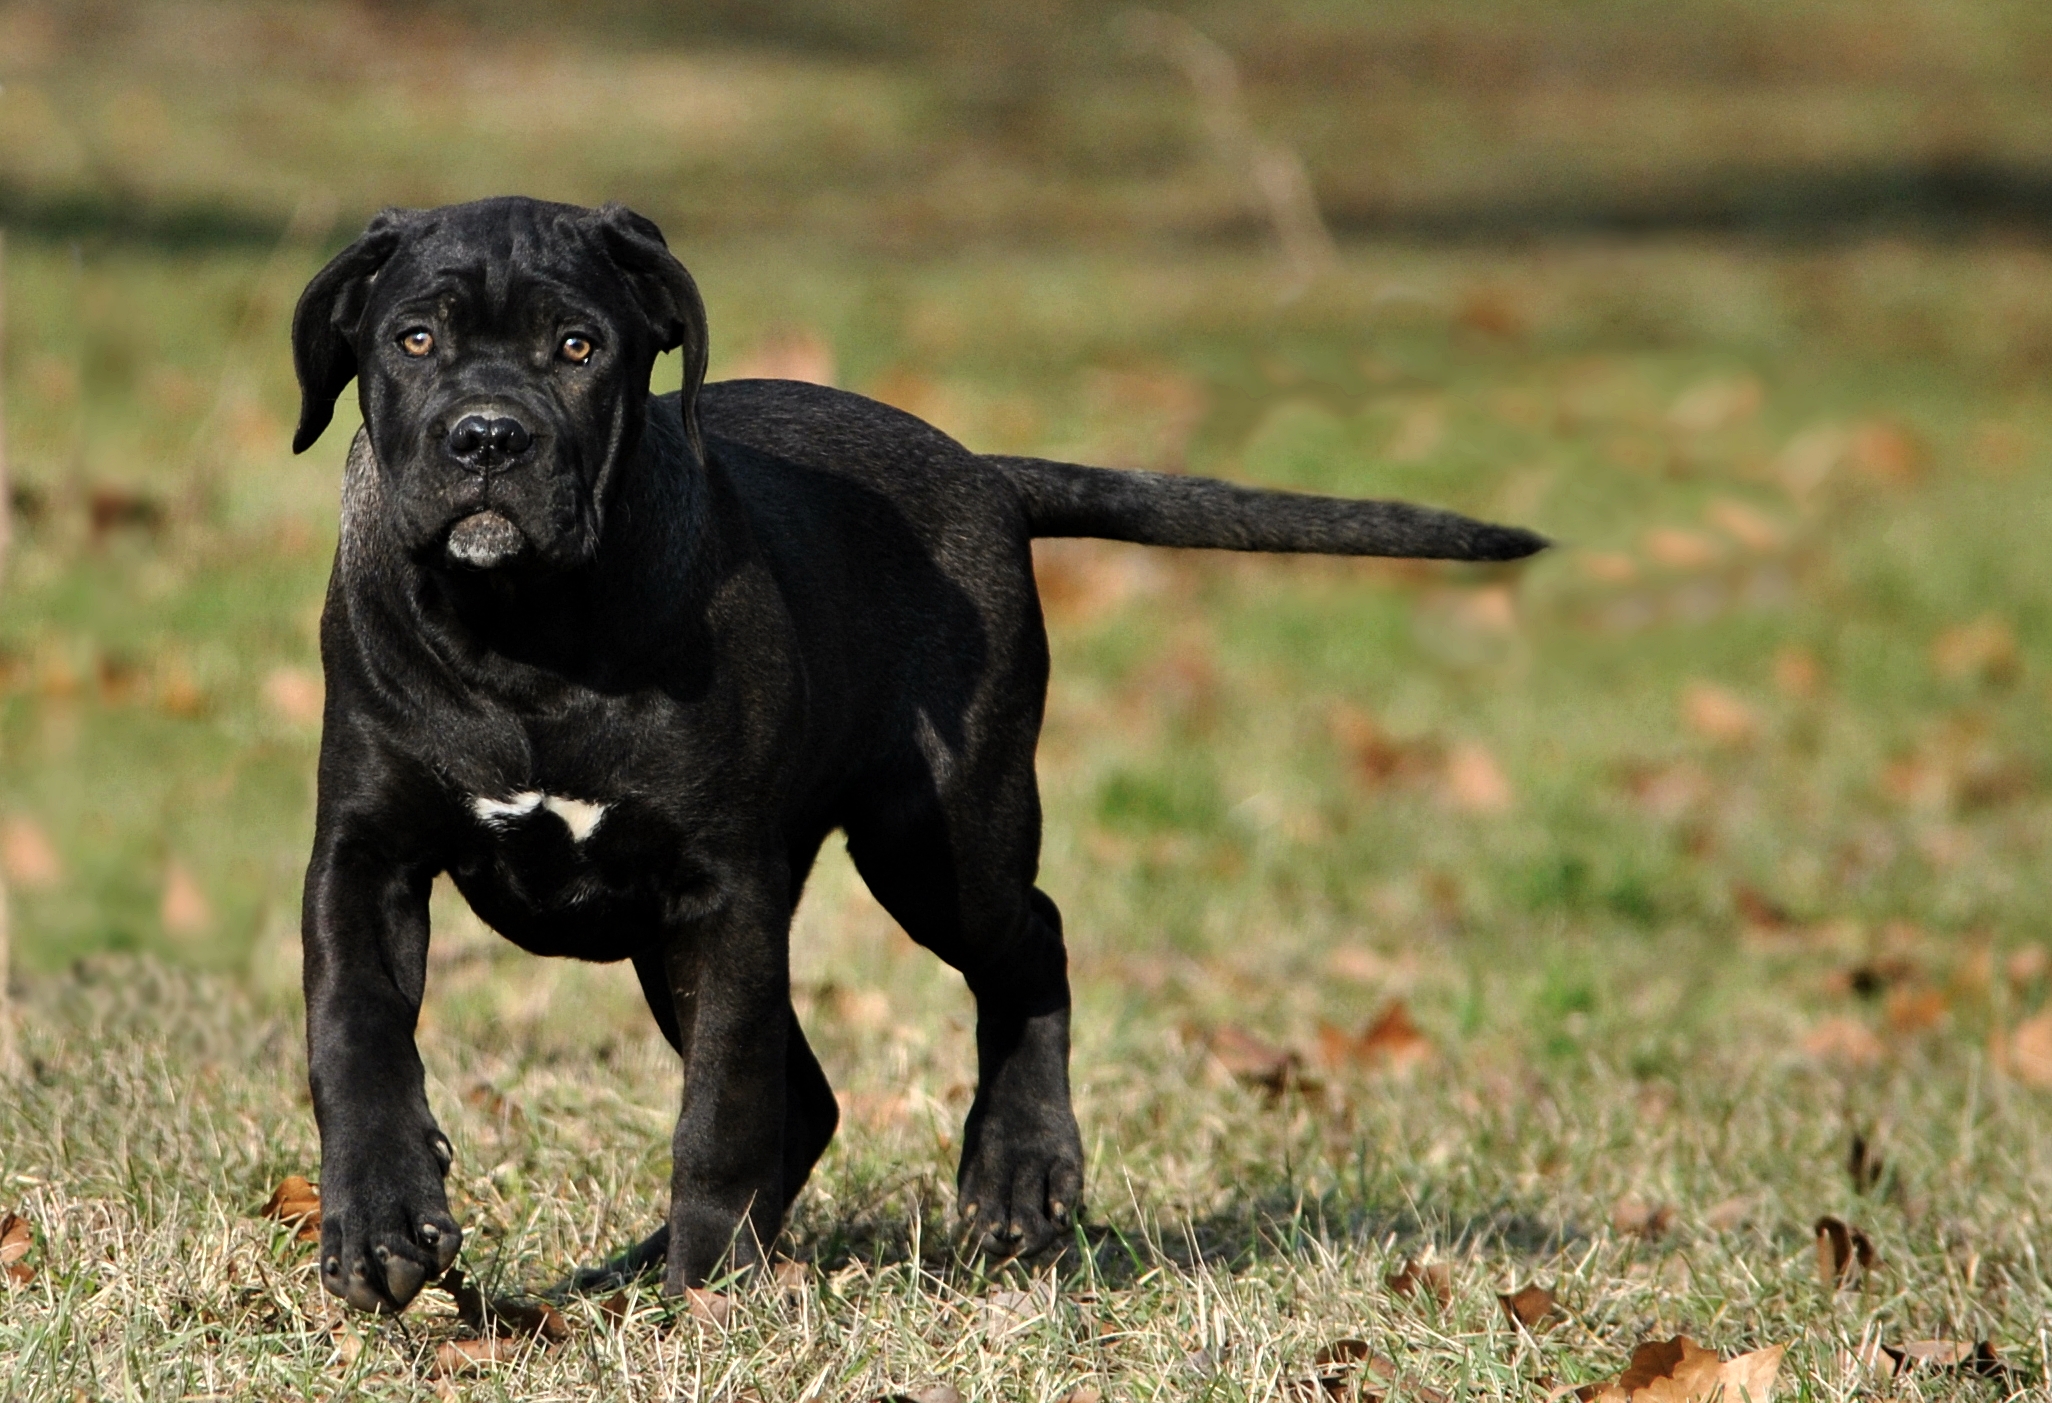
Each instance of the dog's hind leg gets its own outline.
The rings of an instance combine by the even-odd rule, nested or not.
[[[1038,800],[1029,764],[971,788],[977,799],[953,820],[934,791],[871,808],[871,818],[849,825],[849,852],[870,890],[910,935],[963,973],[977,1003],[978,1088],[966,1122],[958,1181],[958,1213],[971,1245],[994,1256],[1034,1255],[1065,1236],[1079,1209],[1083,1167],[1081,1142],[1071,1106],[1068,1070],[1070,1000],[1060,916],[1053,902],[1032,884],[1039,834]]]
[[[836,1131],[839,1115],[836,1097],[793,1012],[787,1024],[785,1124],[783,1138],[783,1211],[787,1212]],[[610,1292],[621,1288],[665,1264],[671,1231],[665,1223],[643,1240],[593,1267],[580,1268],[545,1294],[553,1297]],[[633,962],[650,1009],[667,1041],[682,1054],[681,1036],[660,962],[646,957]]]

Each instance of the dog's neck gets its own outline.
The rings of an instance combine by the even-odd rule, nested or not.
[[[548,571],[512,566],[480,572],[443,560],[406,559],[397,569],[362,573],[382,595],[373,607],[405,615],[411,632],[459,684],[498,687],[511,679],[525,679],[525,690],[551,690],[564,684],[611,692],[628,690],[674,666],[675,654],[703,632],[704,604],[719,570],[705,525],[705,466],[670,445],[657,446],[648,434],[615,473],[600,515],[599,543],[590,562],[572,568]]]

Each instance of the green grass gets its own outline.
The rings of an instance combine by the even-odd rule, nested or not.
[[[389,1396],[860,1399],[947,1380],[972,1398],[1272,1398],[1335,1338],[1361,1336],[1416,1384],[1459,1397],[1524,1397],[1614,1374],[1641,1339],[1683,1332],[1725,1351],[1788,1343],[1784,1386],[1821,1400],[1874,1391],[1848,1353],[1864,1339],[1989,1338],[2041,1389],[2051,1098],[2016,1031],[2046,1006],[2052,591],[2038,539],[2052,513],[2052,267],[2029,241],[1559,242],[1508,248],[1358,242],[1302,297],[1258,247],[1158,236],[1219,227],[1242,198],[1189,154],[1175,91],[1061,70],[1091,99],[1051,126],[956,126],[946,67],[824,50],[646,54],[486,43],[473,76],[571,68],[604,85],[704,70],[741,125],[697,167],[664,145],[693,114],[651,100],[611,147],[573,110],[527,147],[498,140],[490,82],[439,95],[361,54],[332,82],[281,59],[244,86],[209,85],[206,68],[340,19],[304,6],[260,43],[236,7],[171,40],[145,26],[98,50],[59,35],[0,98],[0,131],[34,137],[40,102],[100,143],[91,161],[52,136],[0,142],[0,184],[52,199],[101,188],[297,225],[276,241],[187,246],[15,232],[7,243],[6,425],[23,512],[0,603],[0,870],[8,879],[24,1075],[0,1093],[0,1204],[34,1220],[33,1283],[0,1291],[0,1399]],[[724,1331],[676,1318],[651,1295],[624,1325],[580,1306],[569,1342],[452,1382],[433,1372],[455,1318],[432,1299],[396,1323],[343,1322],[320,1297],[309,1250],[252,1213],[283,1174],[319,1171],[300,1048],[296,923],[318,735],[304,712],[351,409],[305,459],[284,450],[296,409],[284,336],[292,298],[337,236],[322,212],[515,181],[584,198],[675,184],[662,211],[709,299],[717,379],[797,329],[830,346],[838,381],[925,414],[975,447],[1430,501],[1539,527],[1563,546],[1521,570],[1215,557],[1060,541],[1039,556],[1055,664],[1040,766],[1048,816],[1043,885],[1064,908],[1078,993],[1076,1092],[1090,1158],[1090,1231],[1050,1289],[954,1260],[947,1244],[954,1151],[972,1073],[967,996],[875,907],[831,844],[797,919],[799,1011],[849,1114],[788,1235],[812,1273],[795,1297],[743,1282]],[[500,942],[441,892],[423,1040],[433,1105],[454,1139],[467,1269],[505,1288],[539,1285],[641,1233],[661,1213],[677,1073],[625,971],[541,963]],[[1546,130],[1619,180],[1615,106],[1498,142],[1468,61],[1496,31],[1482,12],[1428,44],[1401,14],[1379,38],[1470,76],[1418,81],[1423,110],[1469,115],[1388,154],[1387,178],[1504,190]],[[1291,66],[1354,21],[1300,5],[1269,39],[1222,9],[1207,20],[1245,55],[1262,120],[1300,140],[1322,182],[1362,155],[1342,61],[1297,84]],[[1929,67],[2011,95],[2036,34],[2024,12],[1911,6]],[[1677,170],[1746,144],[1774,94],[1653,71],[1634,100],[1705,117]],[[1741,4],[1701,14],[1769,35],[1764,54],[1848,53],[1865,30],[1822,5],[1783,21]],[[1433,1050],[1409,1075],[1320,1056],[1402,1000]],[[1886,1266],[1835,1294],[1818,1284],[1810,1224],[1829,1212],[1870,1233]],[[1234,1033],[1298,1055],[1303,1075],[1275,1095],[1230,1068]],[[1428,1255],[1453,1266],[1446,1308],[1393,1296],[1385,1275]],[[1536,1337],[1513,1333],[1494,1295],[1537,1280],[1563,1313]],[[1109,129],[1168,153],[1100,169],[1078,156]],[[1839,114],[1925,71],[1882,54]],[[1878,1140],[1888,1175],[1864,1193],[1845,1168],[1853,1134]],[[1618,1226],[1625,1197],[1674,1209],[1651,1241]],[[1565,10],[1504,42],[1582,44]],[[1993,1384],[1933,1376],[1911,1394],[1999,1397]],[[1992,98],[1978,116],[2027,146],[2030,126]],[[687,215],[696,181],[732,191],[717,217]],[[965,242],[1031,204],[1043,223]],[[972,153],[929,188],[938,148]]]

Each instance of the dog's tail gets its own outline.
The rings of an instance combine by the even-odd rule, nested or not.
[[[1208,478],[1099,468],[1021,457],[991,455],[985,459],[1004,471],[1019,492],[1034,537],[1092,537],[1160,546],[1248,551],[1492,561],[1518,560],[1546,548],[1551,542],[1530,530],[1486,523],[1446,511],[1396,501],[1337,498],[1247,487]]]

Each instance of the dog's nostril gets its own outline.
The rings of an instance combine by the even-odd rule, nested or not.
[[[450,431],[447,442],[451,453],[460,458],[468,458],[475,455],[488,444],[491,434],[491,422],[478,415],[470,415],[459,420]]]
[[[490,421],[489,432],[489,441],[492,448],[507,457],[515,456],[525,451],[531,443],[531,436],[525,426],[513,419],[500,418]]]

